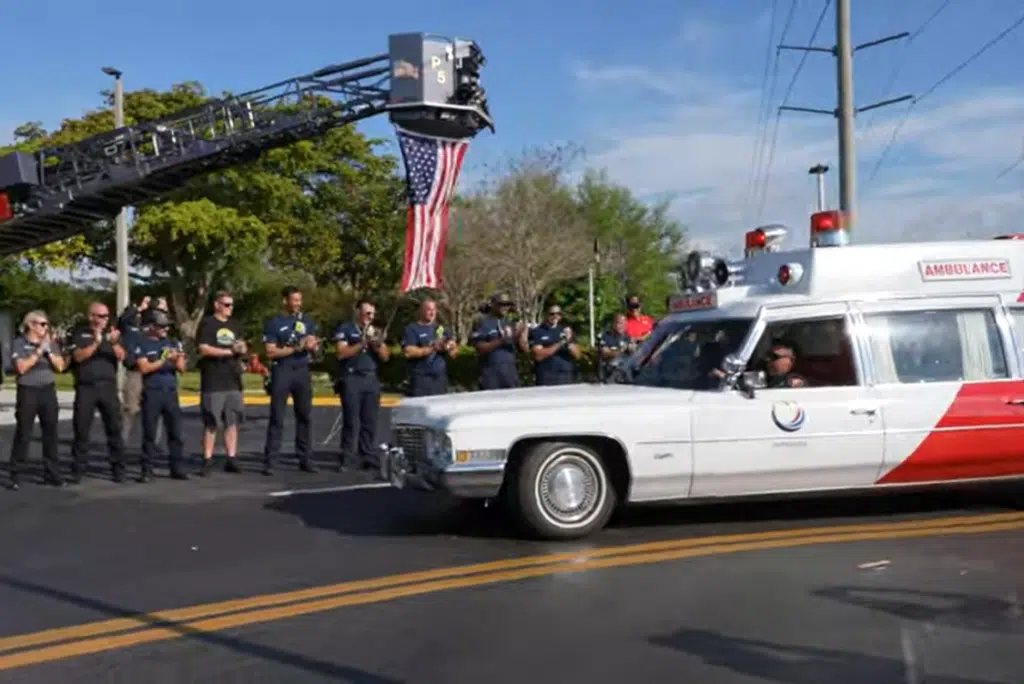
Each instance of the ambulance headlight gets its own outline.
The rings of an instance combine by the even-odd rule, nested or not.
[[[777,273],[777,282],[782,286],[788,286],[798,283],[802,277],[803,273],[802,265],[795,263],[781,265]]]
[[[428,458],[434,465],[442,467],[453,463],[453,448],[451,439],[447,432],[441,431],[432,431],[427,445],[428,453]]]

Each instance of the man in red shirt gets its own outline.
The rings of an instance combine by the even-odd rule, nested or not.
[[[627,309],[626,318],[625,331],[628,336],[635,341],[639,341],[645,339],[651,332],[654,326],[654,322],[652,318],[642,313],[640,299],[636,295],[629,297],[626,301]]]

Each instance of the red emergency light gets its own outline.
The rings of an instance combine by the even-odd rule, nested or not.
[[[750,231],[745,234],[745,258],[749,258],[763,251],[772,252],[780,250],[781,243],[786,235],[786,229],[780,225],[769,225]]]
[[[812,214],[810,222],[811,247],[828,247],[843,246],[849,244],[849,236],[846,227],[845,217],[841,211],[831,210]]]
[[[13,218],[13,214],[9,198],[6,193],[0,193],[0,222],[4,222]]]
[[[767,236],[763,230],[758,229],[746,233],[745,240],[745,245],[747,249],[760,249],[765,247],[767,242]]]

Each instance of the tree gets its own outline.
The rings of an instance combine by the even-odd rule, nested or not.
[[[587,225],[564,178],[570,159],[571,151],[556,149],[529,152],[510,161],[505,172],[469,200],[474,206],[474,224],[468,223],[465,231],[477,233],[476,238],[485,241],[487,254],[480,254],[480,267],[491,274],[497,285],[509,290],[525,320],[538,321],[545,299],[559,283],[585,275],[592,254]]]
[[[211,291],[245,281],[256,270],[276,269],[308,273],[314,283],[352,292],[394,288],[404,235],[404,198],[395,158],[375,154],[382,141],[369,140],[350,126],[330,130],[325,136],[266,152],[256,161],[218,173],[205,175],[136,207],[136,217],[130,230],[133,279],[167,290],[177,322],[186,335],[192,333],[204,310]],[[82,262],[114,272],[116,251],[113,231],[106,224],[81,237],[44,247],[24,256],[31,262],[60,267]],[[130,92],[125,95],[126,122],[158,118],[202,103],[208,98],[200,83],[190,82],[176,85],[166,92],[147,90]],[[41,136],[29,125],[18,149],[35,149],[70,143],[112,129],[113,117],[107,108],[64,121],[56,133]],[[279,107],[288,111],[315,103]]]
[[[663,313],[665,299],[678,288],[674,277],[686,232],[679,223],[669,215],[670,205],[667,201],[649,205],[637,199],[628,188],[612,183],[604,171],[588,171],[576,188],[576,200],[600,255],[599,273],[612,276],[618,280],[618,301],[607,303],[612,310],[603,310],[599,319],[604,320],[620,306],[623,297],[636,294],[644,299],[648,312]]]
[[[86,112],[81,118],[63,120],[58,130],[48,135],[38,122],[30,122],[16,128],[16,143],[13,147],[0,149],[0,156],[14,149],[29,152],[71,144],[114,129],[113,96],[112,92],[102,92],[106,107]],[[198,105],[207,99],[206,92],[199,83],[192,81],[173,85],[167,93],[146,89],[126,93],[124,100],[125,120],[128,125],[138,121],[160,118],[180,110]],[[96,238],[112,232],[112,227],[105,225],[88,235],[81,235],[35,249],[18,256],[26,262],[58,268],[67,268],[74,264],[91,260],[95,254]]]
[[[453,206],[450,221],[451,228],[443,265],[443,289],[440,293],[439,301],[446,321],[461,344],[467,341],[480,306],[491,293],[497,284],[492,273],[480,265],[488,261],[490,251],[486,236],[482,231],[467,230],[466,226],[481,226],[482,217],[475,215],[481,211],[469,203],[461,202]]]

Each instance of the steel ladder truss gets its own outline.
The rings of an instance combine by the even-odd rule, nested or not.
[[[468,137],[493,126],[479,79],[479,69],[484,60],[474,43],[460,42],[472,47],[467,59],[456,61],[453,74],[459,82],[445,102],[392,102],[390,83],[394,55],[384,54],[333,66],[239,95],[217,99],[158,120],[140,122],[62,147],[42,149],[33,154],[16,152],[0,157],[0,256],[11,255],[105,226],[123,207],[158,198],[203,174],[255,161],[264,151],[320,136],[332,129],[392,110],[392,120],[412,130]]]

